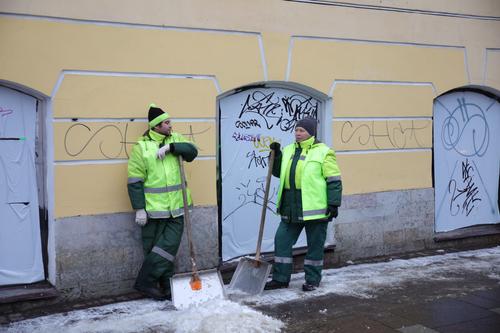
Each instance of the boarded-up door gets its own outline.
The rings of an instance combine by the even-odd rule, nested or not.
[[[32,97],[11,89],[0,87],[0,285],[19,284],[36,282],[44,279],[39,218],[39,210],[35,163],[36,105],[36,99]]]
[[[435,232],[443,232],[474,225],[500,223],[498,194],[500,165],[500,104],[497,98],[473,91],[460,91],[444,95],[436,100],[434,106],[434,162],[435,184]]]
[[[270,143],[276,140],[284,146],[294,142],[294,129],[296,121],[307,116],[317,118],[320,123],[318,137],[321,141],[326,134],[321,129],[324,122],[324,101],[318,96],[312,96],[310,93],[285,87],[263,85],[259,87],[248,87],[219,98],[219,133],[220,150],[219,163],[221,179],[222,259],[225,261],[235,257],[255,253],[263,201]],[[276,213],[276,203],[279,180],[273,176],[267,207],[267,216],[262,245],[262,252],[272,252],[274,248],[274,235],[281,218]],[[301,247],[307,245],[303,232],[295,247]],[[327,245],[333,243],[333,232],[327,241]],[[330,122],[324,127],[331,126]]]

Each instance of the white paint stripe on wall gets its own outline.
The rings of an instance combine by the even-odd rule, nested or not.
[[[432,89],[435,96],[437,94],[437,90],[432,82],[424,82],[402,81],[395,81],[373,80],[333,80],[328,96],[332,97],[335,89],[337,85],[344,84],[372,85],[384,85],[407,86],[430,86]]]
[[[432,148],[411,148],[407,149],[378,149],[358,150],[354,150],[336,151],[336,155],[353,155],[364,154],[385,153],[402,153],[421,152],[423,151],[432,152]]]
[[[54,161],[54,165],[80,165],[101,164],[126,164],[128,163],[128,159],[112,159],[100,160],[94,159],[90,159],[88,160],[78,160],[72,161],[62,160],[58,160]],[[199,156],[195,159],[197,160],[215,160],[217,156],[213,155],[208,155],[204,156]]]
[[[54,123],[78,122],[90,122],[88,123],[95,122],[142,122],[147,123],[149,119],[145,118],[54,118]],[[208,122],[215,123],[215,118],[177,118],[171,117],[170,119],[176,122]],[[74,120],[77,119],[77,121]]]

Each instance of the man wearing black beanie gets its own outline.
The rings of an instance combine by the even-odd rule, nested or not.
[[[180,154],[186,162],[190,162],[194,160],[198,153],[195,145],[190,142],[180,134],[172,131],[172,127],[169,114],[151,103],[148,113],[148,120],[149,128],[133,147],[128,164],[128,192],[132,206],[136,211],[135,222],[142,227],[142,235],[143,249],[145,257],[135,283],[134,288],[149,297],[160,300],[170,298],[170,279],[174,272],[174,262],[182,237],[184,221],[183,217],[184,207],[181,188],[181,180],[178,159]],[[191,195],[188,190],[188,203],[192,205]]]
[[[317,129],[317,119],[307,117],[297,121],[295,129],[295,142],[287,146],[281,152],[279,143],[275,142],[271,143],[270,148],[275,151],[275,156],[273,168],[273,175],[280,178],[280,186],[278,192],[277,209],[282,218],[276,233],[274,242],[275,248],[275,256],[272,280],[265,285],[266,290],[288,287],[293,267],[292,247],[296,242],[301,232],[305,227],[307,238],[307,252],[304,262],[305,282],[302,287],[303,291],[313,291],[320,285],[323,264],[324,248],[328,223],[338,216],[338,208],[341,204],[342,186],[340,170],[337,164],[335,152],[330,148],[316,139]]]

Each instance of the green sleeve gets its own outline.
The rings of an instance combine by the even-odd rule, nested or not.
[[[186,162],[190,162],[194,160],[197,156],[198,155],[198,151],[195,145],[189,142],[176,142],[174,143],[170,143],[170,151],[173,155],[177,156],[181,155]]]
[[[341,180],[337,180],[339,181],[332,181],[327,183],[327,204],[330,206],[341,206],[342,190],[342,184]]]
[[[342,183],[340,169],[338,165],[336,160],[336,156],[334,151],[330,149],[328,153],[325,158],[323,165],[323,174],[327,182],[327,201],[328,205],[332,206],[341,206],[342,190]]]
[[[170,143],[170,152],[175,156],[182,156],[186,162],[190,162],[194,160],[198,155],[198,151],[196,145],[192,142],[179,133],[174,133],[174,142]]]
[[[130,201],[133,209],[145,209],[144,182],[146,175],[146,170],[142,155],[142,151],[140,145],[136,144],[133,148],[128,162],[128,182],[127,187]]]
[[[127,185],[129,197],[132,205],[133,209],[137,210],[138,209],[145,209],[144,185],[141,181],[136,183],[130,184]]]

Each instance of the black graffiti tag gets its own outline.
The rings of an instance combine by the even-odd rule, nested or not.
[[[261,126],[257,120],[255,119],[251,119],[247,121],[241,121],[239,120],[235,122],[235,126],[236,128],[249,129],[253,127],[256,127],[261,128]]]
[[[253,150],[246,154],[247,159],[250,159],[247,169],[249,169],[252,167],[261,167],[265,169],[267,167],[269,160],[269,155],[267,154],[264,156],[259,155]]]
[[[311,97],[306,97],[299,94],[294,94],[289,96],[285,96],[280,99],[275,92],[254,91],[248,95],[237,118],[241,119],[244,115],[248,115],[260,117],[268,129],[272,129],[275,125],[281,130],[285,132],[292,132],[297,121],[306,117],[310,117],[317,118],[318,102]]]
[[[479,196],[479,190],[474,181],[474,171],[476,171],[469,163],[467,158],[462,164],[462,175],[461,184],[457,184],[456,179],[451,179],[448,185],[448,192],[451,193],[450,208],[450,212],[453,217],[460,213],[467,216],[471,213],[475,206],[475,202],[483,201]],[[459,189],[458,185],[464,186]]]

